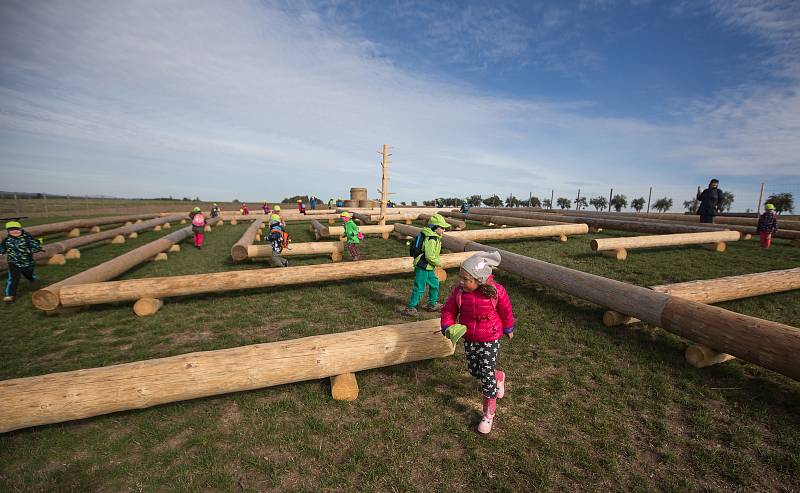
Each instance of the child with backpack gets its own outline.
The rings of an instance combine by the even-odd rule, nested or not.
[[[7,237],[0,242],[0,255],[6,255],[8,267],[8,277],[4,289],[3,301],[9,303],[15,301],[17,288],[20,278],[23,276],[32,282],[36,282],[34,252],[44,251],[40,242],[29,233],[23,229],[21,224],[17,219],[4,223],[7,231]]]
[[[211,208],[210,211],[210,216],[213,218],[218,217],[220,213],[220,208],[217,203],[214,203]]]
[[[360,232],[356,223],[352,219],[352,214],[346,211],[339,214],[344,224],[345,236],[345,244],[353,261],[358,261],[361,257],[357,245],[364,239],[364,235]]]
[[[477,431],[485,435],[491,431],[496,409],[496,400],[504,397],[506,377],[505,372],[496,369],[499,356],[500,340],[504,334],[511,340],[514,334],[515,321],[510,300],[504,287],[495,281],[492,275],[492,268],[500,265],[501,257],[497,251],[489,253],[483,252],[475,254],[462,263],[459,275],[459,283],[448,298],[442,310],[441,322],[442,334],[457,340],[459,334],[463,334],[465,353],[470,374],[481,382],[483,415]]]
[[[273,213],[270,217],[269,226],[269,230],[267,236],[267,240],[271,243],[272,249],[272,257],[271,259],[273,266],[280,267],[284,267],[288,266],[288,261],[281,256],[283,249],[288,247],[289,240],[289,236],[286,230],[285,224],[281,219],[279,215]]]
[[[759,234],[761,247],[767,249],[771,247],[771,243],[772,235],[778,231],[777,213],[775,211],[775,206],[768,202],[765,206],[765,211],[759,218],[757,227],[757,231]]]
[[[400,314],[409,317],[418,317],[417,306],[425,292],[426,285],[428,287],[428,311],[438,311],[442,308],[442,304],[438,303],[439,291],[439,280],[436,276],[434,270],[441,266],[440,258],[442,234],[450,226],[439,213],[431,215],[428,225],[422,229],[420,233],[411,244],[409,253],[414,259],[414,281],[410,298],[406,306]]]
[[[207,224],[205,217],[199,207],[195,207],[189,215],[191,222],[194,235],[194,244],[197,249],[201,249],[203,244],[203,238],[206,224]]]

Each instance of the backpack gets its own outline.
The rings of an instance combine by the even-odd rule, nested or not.
[[[272,226],[269,232],[268,237],[271,241],[276,242],[280,242],[281,249],[288,247],[289,234],[281,228],[278,224]]]
[[[192,225],[196,227],[203,227],[205,224],[205,218],[204,216],[200,211],[193,216],[192,221]]]
[[[424,246],[423,244],[425,236],[420,232],[417,236],[409,245],[409,256],[415,258],[424,252]]]

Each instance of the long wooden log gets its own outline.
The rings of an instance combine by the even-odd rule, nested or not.
[[[466,228],[466,222],[462,220],[456,219],[451,216],[442,216],[445,217],[445,221],[452,226],[457,230],[462,230]],[[433,214],[418,213],[418,219],[424,221],[429,221]]]
[[[56,283],[36,291],[31,298],[35,307],[41,310],[50,311],[58,309],[60,305],[60,290],[67,286],[101,282],[113,279],[134,267],[148,260],[157,254],[168,250],[174,245],[184,240],[192,235],[192,226],[187,226],[117,257]],[[216,222],[219,218],[209,219],[210,224]]]
[[[567,223],[557,221],[519,218],[515,217],[482,215],[478,216],[470,216],[469,214],[457,213],[448,213],[440,213],[444,216],[466,220],[470,220],[487,224],[515,226],[546,226],[562,224],[566,224]]]
[[[34,254],[34,259],[38,261],[45,261],[54,256],[62,254],[71,249],[90,244],[111,239],[115,239],[119,242],[120,238],[124,242],[124,235],[152,228],[157,225],[166,222],[179,220],[182,216],[163,216],[144,221],[135,223],[128,226],[124,226],[94,234],[82,236],[44,245],[45,251]],[[0,270],[7,270],[8,266],[5,258],[0,261]]]
[[[316,215],[312,217],[296,213],[288,213],[282,212],[278,214],[284,222],[302,222],[309,221],[312,219],[318,219],[316,220],[331,218],[338,218],[340,215],[331,213],[324,215]],[[251,221],[258,217],[264,219],[268,219],[270,217],[259,212],[258,214],[242,215],[238,214],[232,215],[220,215],[226,221]]]
[[[365,235],[388,234],[394,231],[393,225],[365,225],[363,226],[359,226],[359,231]],[[335,237],[339,237],[344,235],[344,226],[330,226],[327,228],[328,232],[328,236]]]
[[[323,254],[338,257],[339,261],[343,252],[343,243],[339,241],[333,242],[313,242],[291,243],[288,248],[283,249],[281,255],[285,257],[290,256],[317,255]],[[249,245],[246,250],[247,258],[253,259],[258,258],[267,258],[272,256],[272,250],[271,245]]]
[[[246,260],[248,257],[248,247],[253,244],[256,235],[260,229],[264,221],[264,217],[260,217],[255,219],[242,236],[231,248],[231,256],[234,261],[239,262]]]
[[[788,325],[739,314],[717,307],[683,299],[664,293],[552,264],[445,234],[443,238],[443,246],[453,251],[498,251],[502,258],[499,268],[621,313],[625,313],[685,338],[709,347],[720,353],[726,353],[800,381],[800,329]],[[412,236],[417,234],[420,230],[411,226],[396,224],[395,228],[400,232]]]
[[[800,289],[800,268],[779,270],[711,279],[651,286],[651,290],[706,304],[710,304]],[[635,317],[614,311],[606,311],[603,316],[603,322],[605,326],[627,325],[639,322]]]
[[[609,219],[597,217],[575,216],[562,215],[554,213],[544,213],[520,211],[506,211],[494,209],[478,210],[470,209],[470,215],[481,216],[496,216],[516,217],[545,220],[552,220],[565,223],[584,223],[592,227],[635,232],[662,234],[673,233],[685,233],[717,231],[719,228],[664,223]]]
[[[292,340],[195,353],[110,366],[0,381],[0,433],[28,427],[86,418],[126,410],[147,408],[162,404],[234,392],[246,391],[290,383],[327,378],[331,376],[452,355],[455,348],[448,338],[439,335],[439,318],[423,321],[308,337]]]
[[[102,225],[122,223],[130,221],[149,219],[160,216],[158,214],[137,214],[133,215],[109,216],[102,217],[78,219],[54,223],[43,224],[24,228],[33,236],[40,236],[67,231],[77,228],[90,228]],[[7,236],[7,231],[3,230],[0,233],[0,242]]]
[[[455,237],[463,239],[474,240],[494,240],[528,238],[555,237],[559,237],[563,235],[576,235],[589,233],[587,224],[559,224],[548,226],[518,227],[499,229],[485,229],[445,232],[445,236]]]
[[[63,287],[60,291],[60,302],[64,307],[90,305],[123,301],[130,301],[145,297],[159,298],[260,288],[359,278],[363,278],[402,273],[413,272],[413,259],[409,257],[369,260],[354,262],[310,265],[282,268],[278,277],[273,269],[263,269],[190,275],[105,282],[68,286]],[[469,255],[463,253],[442,255],[441,259],[445,269],[459,266]]]
[[[740,233],[736,231],[720,231],[718,232],[686,233],[649,236],[636,236],[612,238],[599,238],[591,240],[591,248],[595,251],[608,251],[620,249],[635,249],[652,248],[665,246],[688,245],[706,244],[731,241],[738,241],[740,238]]]
[[[626,212],[614,213],[594,211],[561,211],[558,213],[565,213],[571,215],[586,215],[588,214],[609,217],[614,216],[621,216],[633,219],[658,220],[663,220],[677,222],[700,223],[700,216],[695,214],[653,213],[644,213]],[[758,218],[728,216],[724,215],[719,215],[714,217],[714,224],[722,225],[757,226],[758,222]],[[788,219],[781,219],[779,216],[779,225],[781,229],[800,230],[800,221]]]

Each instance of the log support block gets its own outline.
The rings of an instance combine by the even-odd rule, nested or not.
[[[328,220],[328,224],[331,225],[335,224],[335,218],[331,217],[329,217]]]
[[[339,250],[336,250],[331,253],[331,258],[332,262],[338,262],[342,261],[343,257],[343,252]]]
[[[142,223],[143,221],[142,219],[138,219],[134,222],[137,224]]]
[[[56,254],[48,259],[47,264],[48,265],[65,265],[66,263],[66,259],[64,255],[62,254]]]
[[[176,252],[180,252],[181,248],[180,245],[176,244],[173,244],[168,250],[168,252],[172,252],[172,253]]]
[[[388,232],[383,232],[385,233],[381,233],[381,235],[382,239],[386,240],[390,239],[389,238],[390,233]]]
[[[255,241],[262,241],[262,238],[260,234],[256,234],[255,237]]]
[[[334,400],[347,401],[353,401],[357,399],[359,391],[358,384],[354,373],[344,373],[346,374],[337,375],[330,377],[331,385],[331,393]]]
[[[604,311],[602,322],[606,327],[610,327],[622,325],[627,325],[635,323],[639,321],[639,320],[635,318],[628,315],[624,314],[611,310]]]
[[[161,252],[154,256],[152,260],[155,261],[165,261],[169,258],[168,257],[167,253],[163,252]]]
[[[410,225],[414,222],[413,221],[409,219],[405,219],[403,224]]]
[[[125,242],[125,237],[122,235],[118,235],[113,238],[111,243],[114,244],[124,244]]]
[[[79,228],[74,228],[68,232],[67,237],[72,238],[79,237],[81,233]]]
[[[138,238],[138,233],[136,232],[131,232],[128,236],[128,238],[133,239],[134,239]]]
[[[186,219],[181,219],[180,224],[185,224],[187,223]]]
[[[693,366],[697,368],[703,368],[725,362],[736,358],[728,354],[718,352],[711,348],[701,344],[694,344],[686,348],[685,356],[686,360]]]
[[[159,299],[149,298],[140,298],[134,305],[133,309],[135,314],[140,317],[151,316],[155,314],[163,305],[163,300]]]
[[[92,233],[99,233],[101,230],[100,226],[98,226],[96,225],[91,228],[89,232]]]
[[[601,251],[602,255],[609,258],[613,258],[619,261],[625,261],[627,258],[627,251],[623,248],[613,250],[605,251]]]
[[[169,222],[165,223],[164,223],[162,227],[164,229],[171,229],[171,226]]]
[[[153,229],[152,231],[157,232],[162,230],[162,226],[160,225],[156,225]]]
[[[589,233],[601,233],[603,230],[603,228],[599,227],[594,227],[590,226],[589,229]]]
[[[210,225],[206,225],[204,228],[204,232],[210,232],[212,228],[211,227]]]
[[[715,242],[717,243],[704,244],[702,245],[705,249],[717,252],[724,252],[726,249],[726,243],[724,242]]]
[[[231,225],[237,225],[238,223],[238,221],[234,218],[235,219],[231,219],[230,222]]]
[[[564,242],[568,241],[568,237],[567,236],[562,234],[553,238],[555,241]]]
[[[64,254],[66,259],[72,260],[81,258],[80,250],[75,248],[71,248]]]
[[[744,234],[742,237],[743,240],[750,240],[752,239],[752,235],[750,234]]]
[[[125,227],[133,225],[133,222],[129,221],[126,221],[124,224]]]

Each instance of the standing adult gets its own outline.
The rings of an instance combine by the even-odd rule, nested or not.
[[[700,203],[698,210],[701,223],[713,223],[718,211],[722,211],[722,191],[718,188],[719,180],[713,178],[706,189],[701,192],[700,187],[697,188],[697,193],[696,198]]]

